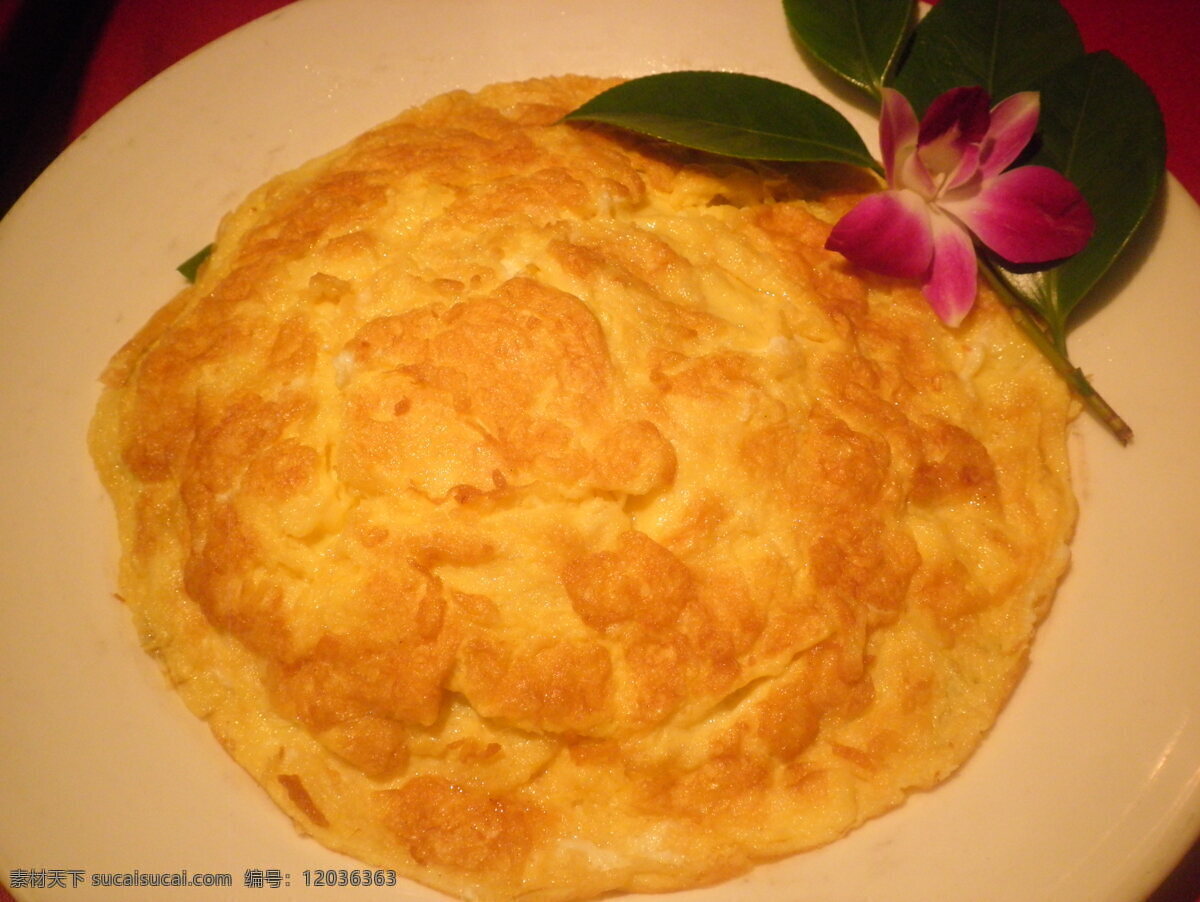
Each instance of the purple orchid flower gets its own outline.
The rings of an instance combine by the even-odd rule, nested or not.
[[[880,127],[880,145],[889,189],[864,199],[837,223],[825,245],[862,268],[887,276],[922,280],[924,294],[941,319],[951,326],[960,323],[975,301],[978,269],[973,238],[1008,262],[1019,264],[1045,263],[1074,255],[1085,246],[1095,228],[1091,210],[1077,188],[1060,173],[1043,166],[1022,166],[1006,171],[1034,135],[1041,106],[1037,92],[1017,93],[989,109],[991,99],[983,88],[962,86],[938,96],[919,123],[909,100],[893,89],[884,88]]]

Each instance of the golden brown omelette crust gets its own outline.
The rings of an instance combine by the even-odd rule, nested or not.
[[[831,224],[871,185],[845,169],[737,164],[558,119],[608,83],[570,76],[443,95],[257,191],[223,223],[202,275],[113,359],[92,433],[92,451],[118,511],[123,549],[121,589],[143,636],[189,704],[304,831],[333,847],[468,899],[577,899],[615,890],[656,891],[723,880],[761,862],[829,841],[954,772],[989,728],[1025,664],[1032,633],[1063,570],[1075,511],[1063,448],[1071,404],[1063,388],[988,294],[959,330],[941,327],[913,287],[856,273],[822,246]]]

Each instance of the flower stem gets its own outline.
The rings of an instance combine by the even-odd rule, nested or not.
[[[981,261],[981,269],[1001,300],[1008,308],[1015,322],[1030,338],[1083,403],[1122,444],[1128,444],[1133,439],[1133,430],[1092,385],[1081,369],[1075,366],[1068,358],[1062,336],[1056,341],[1038,319],[1032,315],[1026,302],[1016,295],[994,271],[991,266]]]

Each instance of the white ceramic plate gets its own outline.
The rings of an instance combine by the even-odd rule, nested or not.
[[[21,899],[262,898],[436,899],[435,893],[407,884],[389,890],[305,888],[304,871],[355,865],[301,837],[174,696],[138,645],[123,608],[113,598],[116,548],[110,511],[85,453],[85,432],[106,358],[181,286],[173,267],[209,241],[219,217],[258,183],[445,89],[564,72],[635,75],[663,69],[720,68],[767,75],[834,98],[836,87],[815,77],[792,46],[778,0],[304,0],[233,33],[179,64],[127,99],[61,156],[0,224],[0,481],[4,500],[0,539],[0,877],[18,868],[78,871],[84,887],[16,893]],[[825,849],[766,867],[731,885],[672,896],[674,902],[763,899],[814,902],[1133,902],[1155,886],[1200,829],[1200,622],[1200,406],[1195,402],[1200,341],[1200,210],[1173,181],[1132,262],[1106,283],[1117,302],[1098,308],[1073,334],[1073,353],[1138,432],[1135,444],[1123,449],[1087,418],[1077,426],[1074,445],[1082,513],[1073,570],[1038,640],[1028,675],[984,746],[956,779]],[[93,873],[182,871],[232,874],[233,889],[93,889]],[[291,888],[246,888],[246,870],[277,871]],[[839,101],[873,147],[873,117],[845,106]]]

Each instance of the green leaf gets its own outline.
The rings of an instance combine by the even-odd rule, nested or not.
[[[785,14],[796,39],[819,61],[835,73],[878,100],[887,75],[914,19],[916,6],[913,0],[843,0],[835,3],[828,0],[783,0]]]
[[[800,89],[762,77],[724,72],[686,71],[657,74],[634,79],[605,91],[565,117],[566,121],[589,121],[610,124],[691,148],[743,159],[810,162],[823,161],[846,163],[881,171],[852,125],[827,103]]]
[[[920,115],[937,96],[952,88],[967,85],[981,85],[997,101],[1017,92],[1030,89],[1054,70],[1083,55],[1083,46],[1077,29],[1071,17],[1056,0],[941,0],[918,26],[893,85],[906,96]]]
[[[178,266],[176,269],[190,283],[195,283],[200,266],[206,261],[213,251],[214,245],[210,243]]]
[[[1076,185],[1090,205],[1096,221],[1096,232],[1083,251],[1056,267],[1040,272],[1016,273],[1005,268],[1003,278],[1041,313],[1060,342],[1069,314],[1121,254],[1151,208],[1159,192],[1165,170],[1166,140],[1161,112],[1152,92],[1134,72],[1113,55],[1102,51],[1082,57],[1051,75],[1040,85],[1042,108],[1039,123],[1041,143],[1030,162],[1056,168]]]

